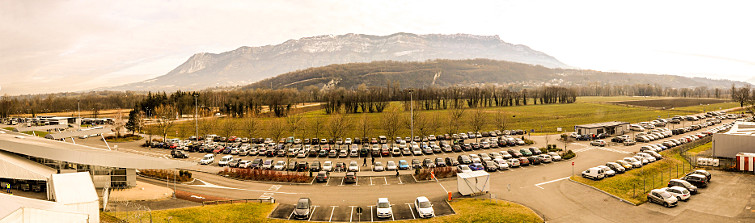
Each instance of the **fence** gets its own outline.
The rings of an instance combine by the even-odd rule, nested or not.
[[[247,203],[251,201],[261,203],[264,201],[271,203],[275,203],[275,202],[274,198],[267,198],[265,199],[236,199],[226,200],[206,201],[202,202],[202,205],[213,205],[224,204],[243,203]]]
[[[735,170],[736,163],[736,159],[714,157],[709,155],[690,154],[686,152],[701,145],[708,143],[712,141],[712,136],[706,136],[699,140],[697,140],[691,143],[680,146],[680,155],[688,161],[693,166],[697,168],[714,169],[722,170],[731,171]],[[719,160],[719,166],[708,165],[702,166],[697,164],[697,160],[700,158],[714,158]]]

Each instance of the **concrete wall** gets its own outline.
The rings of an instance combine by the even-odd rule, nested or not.
[[[755,136],[734,135],[722,134],[713,134],[713,156],[717,157],[730,158],[735,158],[737,153],[742,152],[755,153]]]

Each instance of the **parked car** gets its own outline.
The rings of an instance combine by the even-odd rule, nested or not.
[[[399,160],[398,169],[402,170],[406,170],[410,168],[410,167],[407,161],[405,160]]]
[[[661,189],[654,189],[649,192],[646,199],[652,203],[657,203],[662,205],[666,207],[672,207],[676,206],[678,201],[677,198],[676,198],[666,191]]]
[[[474,171],[467,165],[465,165],[461,164],[463,165],[458,165],[457,168],[457,173],[461,173],[470,172]]]
[[[676,200],[683,201],[688,201],[691,196],[691,194],[686,188],[677,186],[672,186],[674,187],[665,187],[660,189],[664,190],[672,195],[678,199]]]
[[[277,161],[274,166],[273,169],[274,170],[283,171],[286,166],[286,162],[284,161]]]
[[[595,140],[590,143],[591,146],[598,146],[602,147],[606,146],[606,142],[603,140]]]
[[[690,174],[681,178],[681,180],[684,180],[694,185],[699,188],[703,188],[707,187],[708,182],[706,176],[698,174]]]
[[[548,155],[550,155],[552,159],[552,161],[559,161],[563,158],[559,155],[557,154],[559,153],[553,152],[549,152]]]
[[[382,163],[383,162],[375,162],[373,166],[373,171],[377,172],[381,172],[385,170],[385,168]]]
[[[329,172],[325,171],[320,171],[316,177],[316,181],[319,182],[327,182],[329,177]]]
[[[692,172],[687,175],[693,174],[697,174],[701,175],[706,176],[706,177],[709,183],[710,181],[712,177],[712,176],[708,171],[704,170],[696,170]]]
[[[679,186],[684,188],[688,190],[691,194],[697,194],[698,192],[698,188],[692,184],[684,180],[676,179],[671,179],[667,185],[667,187]]]
[[[423,196],[416,198],[414,203],[417,213],[420,218],[430,218],[435,216],[433,206],[427,198]]]
[[[395,162],[396,161],[387,161],[385,168],[386,171],[393,171],[397,170],[397,166]]]
[[[175,158],[188,158],[188,154],[186,152],[179,150],[172,150],[171,153],[172,157]]]
[[[356,183],[357,181],[357,179],[356,172],[347,172],[344,178],[344,183],[348,184],[352,183]]]
[[[376,208],[377,218],[389,218],[393,216],[392,210],[392,206],[390,203],[387,198],[378,198],[377,205],[376,203]]]
[[[610,168],[617,173],[624,173],[626,170],[623,166],[615,162],[608,162],[607,161],[606,166]]]
[[[226,155],[225,157],[224,155],[218,163],[218,165],[222,167],[223,166],[227,166],[229,162],[231,162],[233,159],[234,158],[230,155]]]
[[[615,171],[609,167],[608,166],[604,166],[600,165],[602,166],[596,166],[599,168],[603,169],[604,172],[606,177],[610,177],[615,175],[616,173],[616,171]]]
[[[605,178],[605,172],[602,168],[596,167],[592,167],[582,172],[582,177],[595,180],[599,180]]]
[[[310,165],[310,169],[308,169],[312,172],[317,172],[321,171],[322,168],[321,165],[320,161],[313,161]]]
[[[310,212],[310,208],[312,205],[311,200],[308,198],[300,198],[293,212],[293,217],[296,219],[309,219]]]
[[[325,161],[322,166],[322,170],[328,172],[333,171],[333,163],[330,161]]]
[[[351,172],[358,172],[359,170],[359,166],[357,162],[355,161],[351,161],[348,167],[348,171]]]
[[[203,165],[208,165],[214,162],[215,155],[213,154],[207,154],[200,160],[200,164]]]

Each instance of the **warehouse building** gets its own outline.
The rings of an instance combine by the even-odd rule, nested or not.
[[[629,123],[624,122],[612,121],[614,122],[595,123],[591,124],[577,125],[574,127],[577,134],[582,135],[596,135],[600,134],[615,135],[622,135],[629,132]]]
[[[712,148],[714,157],[735,159],[738,153],[742,152],[745,153],[755,153],[755,122],[735,122],[731,129],[727,132],[723,133],[717,133],[713,135],[713,144]]]

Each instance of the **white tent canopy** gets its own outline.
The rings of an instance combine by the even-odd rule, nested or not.
[[[48,181],[50,176],[58,172],[54,169],[39,163],[32,161],[11,153],[3,151],[0,151],[0,178],[6,178],[24,180],[31,180]]]
[[[477,195],[489,192],[490,186],[490,176],[487,172],[483,171],[473,171],[471,172],[461,173],[457,174],[457,186],[459,193],[465,196],[470,195]]]

